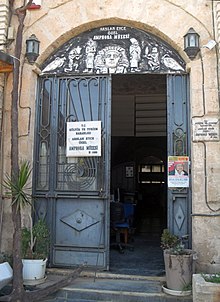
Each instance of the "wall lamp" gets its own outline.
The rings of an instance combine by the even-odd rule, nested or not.
[[[34,34],[32,34],[26,41],[26,54],[25,54],[29,63],[32,64],[35,62],[39,55],[39,46],[40,42]]]
[[[199,34],[195,32],[195,30],[191,27],[188,31],[184,37],[184,50],[187,54],[190,59],[193,60],[196,56],[200,49],[199,44]]]

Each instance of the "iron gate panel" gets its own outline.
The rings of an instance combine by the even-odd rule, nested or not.
[[[108,227],[108,209],[109,189],[110,159],[110,76],[79,76],[77,77],[61,77],[41,78],[39,85],[39,97],[37,111],[35,162],[34,170],[36,205],[38,216],[46,216],[51,226],[52,241],[51,258],[51,265],[61,265],[74,266],[80,263],[85,262],[93,267],[95,257],[99,256],[96,261],[101,268],[108,268],[108,249],[109,235],[107,231]],[[101,121],[102,129],[101,137],[102,155],[98,157],[66,157],[66,123],[75,121]]]
[[[85,263],[89,266],[97,265],[103,267],[103,265],[106,261],[106,253],[105,207],[106,206],[102,199],[89,201],[84,199],[76,199],[73,203],[73,200],[65,198],[57,198],[55,205],[55,226],[55,243],[53,253],[53,262],[57,265],[70,265],[69,262],[77,265]]]
[[[93,200],[92,203],[87,200],[80,200],[73,202],[71,199],[59,198],[56,201],[56,209],[55,207],[56,215],[56,228],[55,232],[56,240],[56,245],[62,246],[75,247],[90,247],[94,248],[95,247],[100,246],[104,247],[103,228],[103,219],[105,210],[103,200]],[[100,233],[100,237],[96,235]]]
[[[167,116],[168,140],[167,144],[168,146],[168,156],[190,156],[190,140],[189,117],[189,80],[187,75],[167,75],[167,90],[168,96],[167,106],[168,118]],[[191,238],[191,192],[190,188],[180,188],[168,189],[168,227],[171,232],[181,237],[184,236],[185,240],[184,242],[187,248],[190,246]]]

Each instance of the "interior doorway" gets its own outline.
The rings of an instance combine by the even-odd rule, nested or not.
[[[128,237],[128,244],[121,254],[117,247],[119,246],[113,244],[116,237],[113,230],[110,237],[110,271],[121,273],[149,275],[161,275],[163,272],[163,262],[162,251],[160,247],[160,238],[162,231],[167,225],[167,185],[166,180],[167,170],[167,92],[166,75],[148,74],[143,75],[137,74],[132,75],[116,75],[112,76],[112,109],[111,162],[111,198],[113,202],[133,205],[133,216],[130,221],[131,227]],[[125,242],[124,233],[119,236],[122,245]]]

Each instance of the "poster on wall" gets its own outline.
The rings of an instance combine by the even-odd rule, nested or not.
[[[81,122],[67,122],[67,142],[66,157],[82,157],[101,156],[101,121],[85,121]]]
[[[189,187],[189,157],[187,156],[169,156],[168,159],[168,187],[172,188],[175,187],[181,188],[182,187],[184,188]]]

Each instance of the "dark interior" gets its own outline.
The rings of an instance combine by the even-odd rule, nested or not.
[[[111,232],[110,270],[117,272],[133,274],[156,275],[160,275],[163,268],[162,252],[160,246],[160,238],[162,231],[167,226],[167,186],[166,182],[167,152],[167,137],[166,120],[167,116],[166,105],[167,92],[165,75],[137,75],[114,75],[112,78],[112,126],[111,149],[111,202],[130,203],[133,205],[134,211],[131,222],[132,226],[128,238],[128,246],[124,245],[122,253],[112,244],[115,240],[114,228]],[[122,244],[124,243],[124,235],[122,232],[119,237]],[[143,265],[143,258],[147,255],[147,260]],[[131,245],[134,249],[130,249]]]

